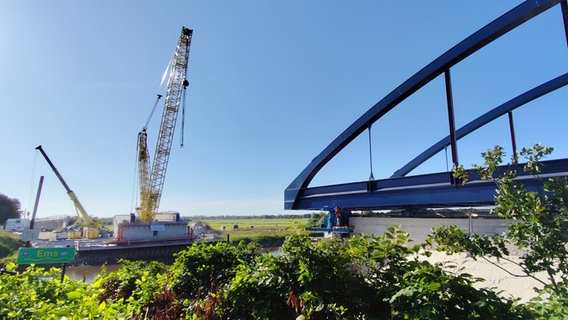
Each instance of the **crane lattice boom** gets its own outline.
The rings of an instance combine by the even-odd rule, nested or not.
[[[158,210],[168,163],[177,119],[178,112],[183,92],[186,88],[188,84],[186,77],[190,47],[193,30],[183,27],[177,44],[175,53],[172,62],[166,90],[164,106],[155,153],[151,171],[149,171],[149,155],[146,143],[147,139],[146,127],[138,134],[138,160],[140,184],[140,198],[141,204],[139,210],[139,218],[143,221],[151,221]]]

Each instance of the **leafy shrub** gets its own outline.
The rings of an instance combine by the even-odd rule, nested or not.
[[[288,238],[282,249],[282,253],[276,256],[268,255],[260,257],[255,265],[240,266],[233,280],[226,288],[225,296],[227,300],[225,317],[232,319],[252,318],[257,319],[290,319],[301,315],[307,319],[339,319],[352,318],[365,314],[365,310],[372,304],[373,291],[365,282],[363,277],[348,270],[349,251],[341,241],[321,241],[314,243],[306,235],[296,234]]]
[[[126,299],[132,297],[136,300],[140,300],[140,288],[143,284],[151,286],[146,288],[154,291],[162,289],[163,281],[156,281],[158,277],[168,272],[167,266],[159,262],[155,261],[148,262],[142,261],[135,261],[121,260],[122,267],[118,270],[107,275],[105,269],[99,274],[95,280],[96,285],[104,290],[100,296],[101,302],[111,298],[115,300]]]
[[[235,247],[225,242],[217,242],[213,244],[207,243],[196,243],[187,249],[178,253],[173,266],[173,278],[172,288],[175,294],[182,299],[198,299],[206,297],[210,291],[212,285],[217,286],[222,286],[230,282],[234,276],[239,265],[253,263],[256,256],[260,254],[260,247],[252,243],[246,245],[242,243]]]
[[[98,297],[99,291],[80,281],[72,281],[67,279],[63,282],[60,281],[60,270],[55,267],[49,270],[31,265],[23,273],[9,274],[0,274],[0,319],[62,319],[66,318],[79,319],[115,319],[120,318],[121,310],[125,308],[119,304],[113,304],[99,303]],[[15,264],[9,264],[7,268],[10,272],[15,270]]]

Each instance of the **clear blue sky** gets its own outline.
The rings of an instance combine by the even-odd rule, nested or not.
[[[333,0],[291,1],[130,1],[64,1],[0,0],[0,192],[21,200],[23,208],[31,211],[39,177],[46,176],[38,215],[74,214],[73,206],[61,184],[34,148],[41,144],[91,215],[101,217],[129,213],[135,204],[136,136],[148,117],[163,72],[173,53],[182,25],[194,29],[189,65],[185,147],[173,146],[161,203],[161,210],[176,210],[184,215],[211,214],[283,214],[283,190],[320,151],[369,108],[413,74],[460,41],[522,1],[337,1]],[[495,106],[567,70],[568,62],[560,11],[557,6],[452,69],[457,127],[462,125]],[[448,133],[443,80],[436,79],[376,124],[373,131],[374,178],[386,177]],[[568,157],[565,138],[567,90],[561,90],[520,109],[515,115],[518,146],[526,146],[538,142],[555,148],[555,158]],[[353,142],[317,176],[312,185],[365,180],[369,175],[367,135]],[[510,150],[506,118],[502,119],[459,142],[460,162],[466,165],[479,162],[479,153],[499,143]],[[440,154],[414,173],[434,172],[446,170],[445,154]],[[155,117],[149,128],[151,153],[157,136],[159,116]]]

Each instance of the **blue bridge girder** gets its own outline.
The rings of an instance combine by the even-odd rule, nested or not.
[[[411,207],[464,207],[487,206],[494,204],[496,193],[496,182],[489,180],[481,180],[478,176],[472,175],[466,184],[455,183],[451,172],[443,172],[430,174],[341,184],[309,188],[305,190],[302,197],[298,203],[298,207],[313,210],[327,206],[346,208],[353,210],[366,210],[373,209],[377,210],[396,209]],[[522,175],[522,163],[515,168],[519,175],[515,180],[523,183],[527,190],[535,192],[544,192],[543,185],[544,179],[552,177],[568,177],[568,159],[543,161],[541,174],[537,177],[530,175]],[[496,170],[495,175],[497,176],[510,168],[505,166]]]
[[[427,65],[383,98],[346,129],[319,154],[310,163],[292,182],[285,190],[285,209],[298,210],[317,210],[327,206],[336,206],[353,210],[388,209],[415,206],[446,207],[465,206],[481,206],[494,204],[496,183],[490,181],[472,180],[464,185],[455,184],[451,172],[434,173],[414,176],[405,176],[411,171],[449,145],[456,152],[455,141],[463,137],[504,114],[529,102],[568,84],[568,74],[564,74],[520,95],[497,107],[457,130],[450,129],[450,135],[433,145],[394,173],[390,179],[374,180],[315,187],[308,186],[318,172],[338,153],[374,123],[407,98],[434,79],[444,73],[448,98],[448,110],[452,109],[450,68],[493,41],[534,17],[559,4],[564,21],[564,30],[568,39],[568,6],[566,0],[529,0],[522,3],[468,37]],[[568,159],[545,162],[547,171],[543,176],[568,176]],[[542,190],[542,181],[532,176],[521,176],[517,178],[531,191]],[[449,110],[450,128],[452,128],[453,116]],[[456,155],[453,163],[458,163]]]

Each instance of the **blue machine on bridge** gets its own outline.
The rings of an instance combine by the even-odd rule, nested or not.
[[[349,234],[353,232],[354,227],[349,225],[349,218],[352,211],[343,209],[337,207],[333,208],[327,208],[327,207],[322,210],[328,212],[324,219],[323,224],[319,227],[314,227],[309,230],[316,232],[322,232],[330,234]]]

